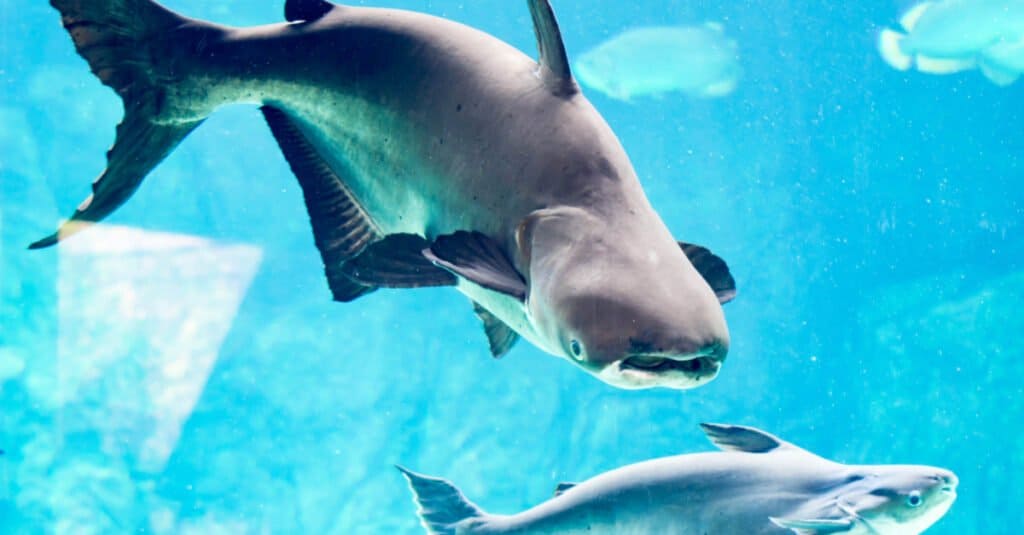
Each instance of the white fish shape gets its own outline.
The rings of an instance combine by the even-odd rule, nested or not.
[[[616,99],[627,101],[633,97],[658,95],[671,92],[680,92],[699,97],[719,97],[727,95],[734,90],[742,71],[738,59],[738,47],[736,42],[726,37],[721,24],[710,22],[700,26],[682,27],[645,27],[628,30],[608,40],[582,55],[574,65],[574,73],[584,85]]]
[[[579,484],[562,483],[552,499],[514,515],[491,515],[467,500],[458,489],[446,480],[417,474],[400,467],[413,490],[423,526],[432,535],[516,534],[521,535],[573,534],[586,535],[780,535],[918,535],[943,517],[956,498],[957,476],[945,469],[915,465],[847,465],[828,460],[757,429],[735,425],[701,424],[706,434],[722,451],[673,456],[632,464],[600,474]]]
[[[1011,85],[1024,71],[1024,0],[947,0],[938,2],[922,2],[909,9],[900,20],[901,30],[884,29],[879,36],[879,50],[884,60],[892,67],[901,70],[915,68],[919,71],[934,74],[948,74],[978,68],[987,79],[1000,86]]]

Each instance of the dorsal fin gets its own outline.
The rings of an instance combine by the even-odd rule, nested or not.
[[[570,482],[562,482],[557,485],[554,494],[555,498],[556,497],[561,495],[570,489],[575,487],[578,483]]]
[[[704,423],[700,423],[701,427],[713,444],[725,451],[733,451],[753,453],[765,453],[782,447],[793,447],[792,445],[770,434],[752,427]]]
[[[300,21],[311,22],[317,20],[333,9],[335,5],[325,0],[287,0],[285,6],[285,17],[287,21],[292,22]]]
[[[578,87],[573,79],[560,31],[552,9],[548,0],[528,0],[535,33],[538,44],[540,73],[546,84],[557,94],[569,95],[578,92]]]
[[[933,6],[934,2],[926,1],[916,5],[907,11],[901,18],[899,22],[903,29],[908,32],[912,32],[917,24],[917,23],[927,10]]]

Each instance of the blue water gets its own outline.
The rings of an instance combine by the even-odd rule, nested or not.
[[[102,170],[121,110],[115,94],[95,81],[46,3],[0,0],[0,449],[0,533],[419,533],[413,503],[394,463],[452,479],[473,501],[494,512],[514,512],[547,499],[559,481],[575,481],[636,460],[711,449],[696,424],[704,420],[758,426],[828,458],[850,463],[919,463],[948,467],[960,476],[959,499],[929,534],[1010,533],[1019,530],[1024,491],[1016,480],[1024,469],[1024,239],[1024,84],[998,89],[975,72],[946,76],[896,72],[883,63],[873,46],[880,27],[891,24],[909,3],[879,0],[831,3],[770,0],[727,2],[555,0],[570,57],[633,25],[721,21],[740,45],[744,74],[736,92],[722,99],[700,100],[670,95],[625,103],[587,92],[622,140],[654,205],[678,238],[708,246],[730,263],[740,294],[726,309],[733,345],[719,379],[695,391],[615,390],[523,342],[501,361],[490,359],[482,331],[465,298],[452,290],[381,291],[346,305],[331,302],[299,189],[255,108],[224,108],[187,139],[108,222],[56,249],[26,251],[88,194],[90,180]],[[486,30],[533,55],[534,40],[525,2],[383,1],[373,3],[436,13]],[[168,0],[168,6],[192,16],[238,25],[280,21],[281,1]],[[150,244],[111,252],[111,243]]]

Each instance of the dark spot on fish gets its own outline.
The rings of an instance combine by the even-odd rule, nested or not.
[[[462,104],[458,104],[456,107],[456,111],[458,112],[461,112],[462,108]]]
[[[444,140],[443,138],[439,138],[438,141],[439,144],[442,145],[444,144]]]

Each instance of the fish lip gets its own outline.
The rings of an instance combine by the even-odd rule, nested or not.
[[[634,354],[620,360],[619,365],[620,371],[629,369],[650,372],[676,370],[688,373],[698,373],[707,367],[714,366],[712,359],[704,355],[690,355],[685,357],[651,354]]]
[[[715,351],[713,349],[686,355],[653,353],[637,353],[629,355],[617,362],[616,369],[621,378],[635,383],[637,387],[658,386],[681,389],[688,389],[703,385],[715,378],[721,368],[721,359],[716,357]]]

